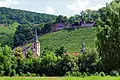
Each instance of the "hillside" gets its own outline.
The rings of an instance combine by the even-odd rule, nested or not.
[[[89,48],[93,49],[95,46],[96,29],[95,27],[93,28],[82,28],[74,30],[68,31],[70,30],[63,30],[56,32],[44,35],[39,38],[39,40],[41,43],[41,49],[42,49],[48,46],[49,47],[55,49],[60,46],[65,46],[69,52],[79,52],[81,48],[81,45],[83,38],[86,45],[86,49],[90,49]]]
[[[9,33],[14,33],[16,28],[16,26],[17,28],[19,24],[15,22],[12,24],[10,24],[6,26],[7,25],[2,25],[1,23],[0,28],[0,34],[2,33],[11,34]]]
[[[24,10],[14,9],[2,7],[0,7],[0,24],[6,24],[4,23],[10,24],[14,22],[17,22],[21,24],[27,23],[31,23],[36,24],[45,23],[53,20],[57,18],[56,17],[55,15],[51,15],[43,13],[39,13],[27,11]]]
[[[6,25],[0,24],[0,41],[1,45],[7,45],[11,47],[12,47],[13,43],[13,37],[15,30],[16,32],[16,26],[17,28],[19,24],[15,22],[12,24]]]

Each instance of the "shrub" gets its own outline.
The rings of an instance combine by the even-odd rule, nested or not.
[[[31,73],[29,72],[27,72],[26,76],[31,76]]]
[[[82,76],[82,73],[78,71],[75,71],[71,73],[71,76],[78,77],[78,76]]]
[[[66,72],[65,76],[71,76],[71,74],[69,70],[68,72]]]
[[[16,76],[16,72],[17,71],[13,70],[12,69],[11,76]]]
[[[99,75],[103,77],[105,76],[105,73],[104,72],[100,72],[100,74]]]
[[[46,76],[43,72],[42,77],[46,77]]]
[[[110,75],[113,76],[119,76],[119,75],[118,71],[114,70],[110,72]]]
[[[4,76],[5,72],[6,71],[1,71],[0,74],[0,76]]]
[[[100,74],[97,72],[93,75],[98,76]]]
[[[21,72],[20,72],[19,76],[25,76],[25,74]]]
[[[89,74],[94,74],[96,72],[100,72],[102,70],[101,67],[100,60],[97,52],[95,51],[89,51],[91,52],[86,52],[83,54],[78,56],[78,61],[79,71],[83,73],[84,72],[90,72],[87,74],[91,73]]]
[[[36,73],[33,73],[29,76],[36,77],[37,76]]]
[[[83,74],[84,77],[87,77],[88,75],[85,71]]]
[[[76,57],[72,55],[65,55],[61,61],[56,65],[57,71],[55,71],[59,73],[56,73],[60,76],[64,76],[66,73],[67,72],[71,71],[70,72],[78,71],[79,69],[77,64],[78,60],[77,57]]]

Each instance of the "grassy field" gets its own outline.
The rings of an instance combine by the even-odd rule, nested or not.
[[[9,33],[14,33],[16,28],[19,24],[15,22],[14,23],[8,26],[0,26],[0,33],[6,33],[11,34]]]
[[[113,77],[109,76],[103,77],[97,76],[94,76],[90,77],[83,77],[85,78],[77,77],[0,77],[0,80],[120,80],[120,77]]]
[[[91,28],[82,28],[74,30],[69,31],[67,30],[63,30],[49,34],[44,35],[39,38],[39,40],[41,44],[41,49],[45,48],[46,46],[51,47],[54,49],[55,49],[60,46],[65,46],[69,52],[79,52],[81,48],[81,45],[83,38],[86,45],[86,49],[94,49],[95,47],[96,30],[96,29],[95,27]]]

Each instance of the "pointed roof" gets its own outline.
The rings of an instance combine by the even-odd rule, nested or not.
[[[40,42],[38,40],[37,29],[35,27],[35,41],[38,42]]]
[[[85,50],[85,46],[84,39],[82,42],[82,47],[81,52],[82,54]]]

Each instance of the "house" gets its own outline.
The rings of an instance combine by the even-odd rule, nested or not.
[[[93,22],[87,22],[87,23],[83,20],[81,20],[80,23],[80,27],[78,28],[89,28],[94,26],[96,24]]]
[[[94,23],[84,23],[86,24],[81,24],[80,28],[89,28],[94,26]]]
[[[52,31],[55,32],[53,31],[58,31],[59,30],[64,28],[62,27],[66,26],[62,23],[57,23],[59,24],[53,24],[51,28]]]
[[[62,29],[71,28],[90,28],[94,26],[96,24],[93,22],[86,23],[84,20],[82,20],[78,23],[71,24],[67,22],[65,23],[61,23],[53,24],[51,27],[51,31],[54,32]]]
[[[72,25],[68,23],[56,23],[58,24],[53,24],[51,27],[51,31],[53,32],[63,29],[68,28]]]
[[[69,53],[64,53],[68,55],[72,55],[76,57],[77,57],[82,53],[78,52],[67,52]]]

